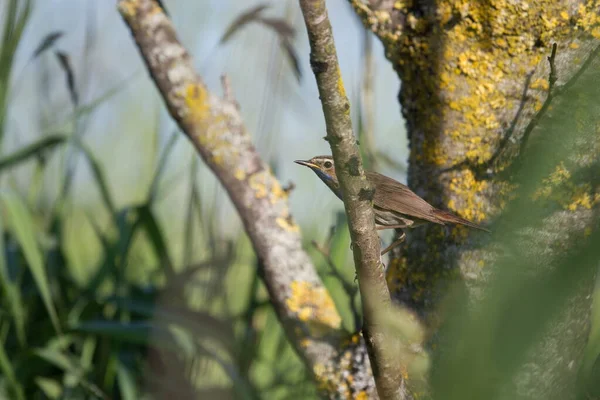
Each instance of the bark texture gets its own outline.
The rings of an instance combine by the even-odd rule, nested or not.
[[[516,169],[539,178],[536,193],[520,193],[531,201],[516,202],[544,219],[542,225],[526,220],[515,234],[521,244],[520,256],[528,258],[523,274],[546,276],[555,272],[556,261],[566,250],[587,239],[597,226],[600,188],[592,170],[599,167],[598,119],[585,122],[586,127],[566,126],[564,138],[548,138],[538,117],[540,111],[556,123],[561,120],[551,112],[563,106],[557,98],[548,105],[545,100],[557,90],[573,89],[572,79],[589,59],[587,74],[598,74],[598,63],[593,58],[600,41],[600,1],[569,0],[481,1],[475,0],[403,1],[348,0],[366,26],[382,41],[386,54],[402,81],[399,99],[407,124],[410,146],[408,185],[418,194],[434,205],[480,223],[494,222],[493,229],[506,231],[505,208],[518,193],[519,181],[514,179]],[[458,227],[449,229],[431,226],[410,231],[406,245],[391,263],[388,279],[394,299],[418,313],[433,335],[444,319],[440,304],[449,282],[461,281],[465,295],[474,305],[483,299],[492,274],[486,267],[506,258],[505,250],[490,246],[488,237]],[[573,399],[577,367],[584,350],[590,320],[589,311],[595,268],[586,268],[580,277],[580,289],[570,295],[560,316],[544,332],[536,348],[523,363],[522,370],[506,390],[507,395],[518,394],[518,398]],[[555,168],[528,163],[529,154],[546,141],[560,141],[571,137],[558,147],[545,149],[556,153],[552,158]],[[552,43],[558,43],[552,72],[547,57],[552,55]],[[588,171],[577,176],[573,171]]]
[[[290,341],[304,360],[325,395],[332,398],[352,396],[375,396],[375,387],[363,338],[358,334],[348,337],[341,332],[341,319],[329,294],[319,278],[311,261],[302,248],[299,228],[294,222],[289,212],[287,194],[257,153],[243,124],[237,105],[226,87],[224,99],[208,91],[201,79],[194,71],[190,56],[178,40],[173,25],[155,0],[119,0],[118,10],[129,27],[149,71],[172,117],[191,141],[206,164],[215,174],[227,192],[239,214],[262,267],[258,272],[264,279],[273,305]]]
[[[365,338],[379,396],[383,399],[400,399],[406,396],[402,381],[402,372],[395,356],[398,338],[394,338],[385,330],[382,316],[389,313],[391,304],[390,296],[380,259],[380,243],[375,227],[374,212],[372,206],[374,189],[366,178],[357,142],[353,132],[350,114],[350,105],[346,95],[338,61],[332,30],[324,0],[299,0],[307,30],[311,49],[310,62],[315,75],[326,122],[327,134],[326,139],[330,144],[336,167],[336,172],[342,191],[344,204],[349,226],[353,252],[363,307],[363,333]]]

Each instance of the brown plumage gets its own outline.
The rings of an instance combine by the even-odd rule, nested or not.
[[[375,172],[366,171],[366,177],[374,185],[375,189],[373,204],[376,225],[378,230],[395,229],[402,232],[401,237],[381,253],[385,254],[404,240],[405,235],[402,229],[415,227],[429,222],[444,225],[448,223],[459,224],[488,232],[488,230],[472,222],[446,211],[435,208],[412,191],[405,185],[393,179]],[[299,160],[294,162],[311,168],[328,187],[341,199],[341,190],[335,170],[333,158],[329,156],[317,156],[307,161]]]

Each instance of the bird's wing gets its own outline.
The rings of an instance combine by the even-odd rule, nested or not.
[[[440,224],[444,224],[434,214],[435,208],[413,192],[408,187],[393,179],[375,172],[367,172],[367,177],[372,183],[377,185],[374,198],[374,205],[380,208],[387,209],[391,209],[396,212],[415,218],[429,221]]]

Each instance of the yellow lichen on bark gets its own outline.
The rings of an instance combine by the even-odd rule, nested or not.
[[[283,190],[279,182],[273,176],[270,170],[266,170],[252,174],[248,179],[248,185],[254,190],[256,198],[268,198],[271,204],[274,204],[278,202],[287,200],[288,196],[287,192]],[[238,175],[242,178],[242,173]]]
[[[358,334],[352,336],[357,338],[348,342],[346,347],[340,349],[340,354],[335,363],[326,365],[320,364],[315,365],[313,370],[317,383],[319,389],[328,393],[335,393],[336,396],[331,398],[352,399],[366,399],[370,398],[368,393],[363,387],[355,385],[356,379],[353,373],[354,369],[353,349],[358,345],[360,338]]]
[[[127,1],[122,1],[118,3],[118,9],[122,16],[128,19],[131,19],[136,16],[139,1],[135,0],[125,0]]]
[[[238,165],[239,150],[237,146],[233,145],[228,122],[228,116],[220,112],[215,112],[210,103],[211,96],[205,87],[201,83],[187,84],[181,93],[174,93],[174,95],[183,99],[185,107],[182,110],[182,118],[185,124],[189,126],[188,133],[196,137],[191,139],[196,142],[206,149],[211,161],[217,165],[227,164],[233,166]]]
[[[277,218],[276,221],[277,225],[289,232],[299,232],[300,230],[299,226],[293,222],[289,216],[285,218],[281,217]]]
[[[431,21],[407,8],[407,30],[396,43],[386,45],[387,53],[406,83],[408,96],[414,103],[420,117],[419,124],[424,133],[424,138],[414,143],[413,155],[418,162],[442,168],[468,160],[472,164],[484,163],[491,158],[521,100],[520,96],[526,75],[540,65],[548,54],[552,42],[566,40],[571,49],[580,46],[572,37],[576,29],[592,33],[600,22],[597,12],[600,6],[598,0],[590,1],[576,9],[565,9],[563,3],[547,0],[514,2],[505,0],[482,2],[470,0],[442,0],[437,3],[436,21]],[[450,200],[449,207],[463,217],[480,221],[499,210],[485,210],[478,198],[489,188],[486,183],[476,179],[470,171],[455,172],[447,194]],[[547,77],[538,77],[529,88],[536,99],[543,99],[549,87]],[[436,107],[442,112],[436,113],[426,111]],[[449,28],[445,28],[451,21],[455,21],[459,20]],[[434,93],[439,104],[432,104]],[[425,73],[437,69],[436,73]]]
[[[341,324],[341,319],[335,307],[335,305],[326,288],[322,287],[316,287],[312,283],[303,281],[293,281],[290,287],[291,292],[289,297],[286,302],[288,309],[296,315],[298,319],[306,323],[310,328],[312,336],[319,337],[331,331],[331,329],[339,329]]]
[[[486,214],[483,202],[478,200],[478,196],[482,195],[488,187],[488,181],[484,180],[478,180],[472,171],[468,170],[452,178],[450,185],[450,190],[457,194],[458,200],[451,199],[448,203],[448,208],[454,211],[459,212],[466,218],[474,222],[479,222],[486,219]]]
[[[337,73],[337,89],[341,97],[346,97],[346,93],[345,88],[342,77],[341,71],[338,64]],[[349,114],[349,109],[348,112]]]
[[[210,115],[210,107],[208,103],[208,93],[205,87],[200,84],[190,84],[185,87],[183,95],[186,107],[186,114],[184,117],[186,122],[194,124],[202,123],[208,119]]]
[[[540,188],[532,195],[532,199],[539,202],[552,202],[556,203],[566,210],[575,211],[579,209],[590,209],[600,203],[600,187],[594,187],[589,183],[576,183],[572,181],[570,172],[565,166],[562,161],[549,176],[543,180]]]

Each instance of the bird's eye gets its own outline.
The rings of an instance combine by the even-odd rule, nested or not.
[[[323,163],[324,167],[328,169],[332,167],[333,166],[332,162],[328,161],[327,160],[324,164]]]

